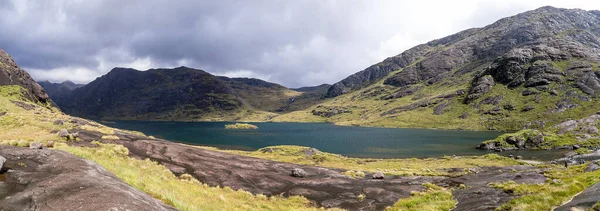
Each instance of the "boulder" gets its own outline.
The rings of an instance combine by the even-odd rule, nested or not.
[[[600,166],[599,166],[596,164],[592,162],[590,162],[587,166],[585,170],[583,171],[588,172],[596,171],[600,169]]]
[[[464,119],[465,119],[469,117],[469,114],[468,113],[464,113],[462,114],[457,118]]]
[[[55,125],[62,125],[65,123],[61,120],[57,120],[52,123]]]
[[[518,148],[521,149],[525,147],[525,140],[521,139],[518,139],[516,144],[514,145]]]
[[[1,156],[0,157],[0,172],[2,172],[2,168],[4,164],[7,160],[7,159]]]
[[[314,148],[310,147],[312,148],[310,148],[303,150],[304,154],[308,157],[311,157],[316,154],[320,152],[318,149]]]
[[[523,156],[518,155],[514,158],[518,160],[522,160],[523,158]]]
[[[534,107],[530,105],[525,106],[522,110],[522,112],[525,112],[530,111],[534,109]]]
[[[536,146],[538,146],[544,142],[544,136],[541,134],[537,134],[539,135],[533,136],[528,138],[528,142]]]
[[[79,137],[79,133],[77,132],[69,134],[72,136],[70,138],[74,139],[72,140],[77,140]]]
[[[374,179],[384,179],[385,177],[383,173],[381,172],[377,172],[371,177]]]
[[[516,109],[516,106],[512,104],[505,104],[503,107],[505,110],[512,111]]]
[[[301,178],[306,177],[307,174],[306,171],[300,168],[296,168],[292,170],[291,174],[293,177],[297,177]]]
[[[482,143],[475,148],[479,149],[490,150],[495,150],[496,148],[496,146],[501,146],[501,144],[497,142],[488,142],[486,143]]]
[[[573,120],[569,120],[564,122],[563,122],[554,126],[554,127],[559,129],[557,133],[558,134],[563,134],[570,131],[573,131],[578,125],[577,121]]]
[[[522,96],[527,96],[537,94],[538,92],[534,90],[528,89],[526,91],[525,89],[522,93]]]
[[[509,144],[515,145],[517,144],[517,140],[516,137],[512,136],[507,136],[509,137],[506,137],[505,141]]]
[[[68,139],[70,134],[69,133],[67,129],[61,129],[58,133],[58,135],[62,138],[66,138]]]
[[[576,150],[581,148],[581,146],[576,144],[577,145],[573,145],[573,150]]]
[[[39,142],[32,142],[29,144],[29,148],[32,149],[42,149],[43,147],[41,143]]]

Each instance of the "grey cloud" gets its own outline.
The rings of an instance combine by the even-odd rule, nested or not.
[[[245,1],[223,0],[219,1],[101,0],[74,1],[68,0],[46,1],[26,1],[14,0],[0,5],[0,48],[7,49],[22,67],[32,69],[38,80],[62,78],[80,82],[87,82],[93,78],[75,78],[66,71],[70,68],[79,70],[78,75],[102,75],[109,71],[113,65],[129,65],[140,59],[150,59],[152,67],[175,67],[185,61],[186,66],[204,69],[217,75],[239,71],[251,71],[254,75],[292,87],[335,82],[345,77],[385,58],[380,55],[393,56],[405,49],[396,48],[383,52],[380,45],[400,32],[408,31],[421,42],[469,27],[489,24],[476,21],[482,15],[476,12],[471,19],[435,33],[417,31],[443,27],[451,20],[434,20],[426,23],[440,22],[440,26],[420,26],[418,20],[428,16],[404,7],[399,1],[345,1],[335,0],[325,1],[315,0],[285,1],[265,0]],[[510,15],[523,11],[501,10],[498,15]],[[427,34],[434,37],[425,37],[418,34]],[[83,69],[91,71],[85,74]],[[417,16],[413,19],[408,15]]]

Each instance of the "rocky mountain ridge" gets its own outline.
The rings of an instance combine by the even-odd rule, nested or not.
[[[277,116],[274,121],[294,121],[313,120],[334,122],[339,124],[392,127],[405,127],[511,131],[526,128],[540,129],[557,124],[569,118],[580,118],[594,114],[600,107],[596,106],[600,90],[600,74],[597,67],[600,62],[600,11],[588,11],[577,9],[563,9],[551,7],[544,7],[502,19],[485,27],[468,29],[447,37],[416,46],[398,55],[385,60],[332,85],[325,96],[329,99],[304,111]],[[312,115],[321,110],[339,110],[339,105],[345,105],[347,112],[337,113],[323,118]]]
[[[96,119],[166,120],[188,121],[193,120],[237,120],[249,117],[255,119],[265,119],[277,112],[282,112],[294,109],[303,109],[317,102],[322,96],[322,88],[320,95],[315,95],[313,91],[304,93],[292,90],[280,85],[253,78],[231,78],[220,76],[215,76],[202,70],[184,67],[169,69],[152,69],[143,71],[127,68],[115,68],[105,75],[100,77],[86,85],[75,89],[76,86],[66,86],[62,88],[50,83],[40,83],[49,90],[52,90],[51,95],[62,110],[73,115]],[[305,99],[296,102],[296,98]]]

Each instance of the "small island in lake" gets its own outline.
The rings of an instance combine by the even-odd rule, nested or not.
[[[233,124],[229,124],[225,125],[225,129],[257,129],[259,128],[255,125],[244,123],[237,123]]]

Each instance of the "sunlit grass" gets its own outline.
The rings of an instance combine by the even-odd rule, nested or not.
[[[392,206],[387,208],[386,211],[448,211],[454,208],[458,202],[452,197],[452,193],[450,189],[443,188],[430,183],[426,183],[422,185],[425,186],[426,190],[422,192],[412,192],[410,198],[401,199]]]
[[[222,188],[218,187],[210,187],[197,181],[189,175],[178,177],[173,174],[164,166],[149,160],[141,160],[127,157],[128,149],[120,145],[95,143],[100,147],[94,148],[88,148],[68,146],[65,144],[56,145],[57,149],[66,151],[82,157],[96,162],[121,179],[128,184],[147,193],[160,200],[181,210],[286,210],[319,210],[306,199],[298,196],[294,196],[286,198],[279,196],[268,197],[263,195],[254,195],[248,192],[239,190],[233,190],[227,187]]]
[[[419,159],[415,158],[403,159],[378,159],[350,158],[335,154],[323,152],[318,152],[309,157],[305,152],[310,147],[292,146],[272,146],[255,151],[221,150],[210,147],[200,147],[207,149],[248,156],[270,160],[307,165],[313,165],[332,168],[338,168],[356,171],[367,172],[375,172],[379,171],[389,175],[428,175],[435,176],[452,175],[443,169],[456,168],[470,168],[486,166],[502,166],[519,165],[524,163],[515,160],[494,154],[490,154],[483,156],[447,156],[439,158],[433,158]],[[355,172],[348,172],[349,176],[355,175]]]
[[[522,195],[502,205],[498,210],[517,210],[521,211],[536,210],[551,210],[553,207],[561,205],[571,199],[572,197],[586,188],[600,181],[600,171],[584,172],[586,165],[572,166],[566,169],[560,165],[548,165],[545,175],[548,179],[545,183],[539,184],[518,184],[512,181],[501,183],[491,183],[490,186],[496,188],[519,195]]]

